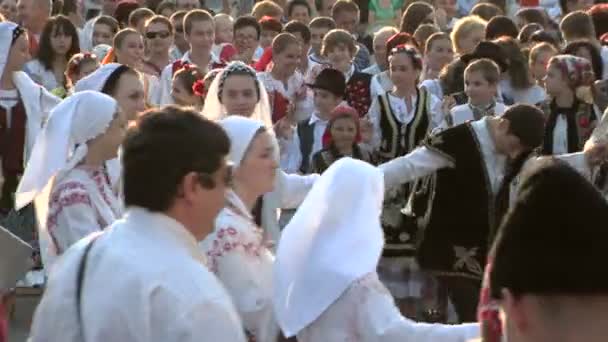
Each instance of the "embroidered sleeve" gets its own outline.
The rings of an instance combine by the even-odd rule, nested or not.
[[[264,341],[274,326],[274,321],[272,316],[271,293],[272,266],[273,260],[271,254],[262,243],[262,231],[257,229],[253,232],[243,232],[227,225],[216,230],[211,249],[207,253],[208,261],[212,270],[221,281],[233,300],[236,308],[242,319],[245,329],[260,341]]]
[[[70,183],[61,184],[58,188],[53,190],[50,200],[47,221],[47,229],[53,241],[57,254],[60,254],[68,248],[75,242],[93,232],[100,231],[105,224],[98,221],[98,216],[91,202],[90,197],[83,184],[76,182],[68,182]]]

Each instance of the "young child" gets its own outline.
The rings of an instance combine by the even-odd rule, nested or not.
[[[313,91],[314,105],[315,109],[310,118],[299,123],[295,131],[291,137],[286,134],[282,134],[280,142],[285,147],[281,149],[281,166],[284,171],[288,173],[294,173],[296,172],[307,173],[311,172],[311,160],[313,155],[324,147],[322,138],[327,128],[332,111],[343,102],[346,89],[345,79],[343,74],[339,71],[331,68],[327,68],[322,70],[316,78],[313,84],[308,85]]]
[[[581,151],[585,142],[590,135],[597,121],[592,102],[590,87],[594,81],[594,76],[591,64],[588,60],[570,55],[556,55],[549,61],[545,83],[546,91],[551,97],[540,105],[547,117],[544,141],[542,152],[547,155],[556,155]]]
[[[90,53],[79,53],[72,56],[68,63],[65,73],[69,90],[81,79],[95,71],[100,65],[95,55]]]
[[[339,29],[334,29],[327,33],[323,40],[321,53],[323,57],[327,59],[331,67],[343,73],[346,83],[346,101],[352,107],[362,116],[367,113],[371,104],[370,85],[372,76],[366,73],[356,71],[354,63],[354,59],[357,54],[358,47],[354,38],[349,32]]]
[[[199,110],[202,109],[204,98],[206,94],[204,80],[204,75],[195,65],[185,64],[182,68],[176,71],[172,80],[172,88],[171,95],[175,104],[182,106],[191,106]]]
[[[529,68],[532,74],[532,76],[538,85],[544,86],[544,79],[546,75],[548,61],[560,52],[552,45],[548,43],[544,42],[543,43],[539,43],[533,46],[529,54]]]
[[[485,29],[487,22],[479,17],[475,16],[467,16],[457,21],[451,33],[451,38],[454,52],[458,55],[463,55],[472,52],[480,41],[481,42],[485,36]]]
[[[344,105],[336,107],[332,112],[330,121],[323,136],[323,149],[315,153],[312,158],[312,172],[321,174],[334,162],[343,157],[349,157],[373,163],[372,153],[360,146],[361,136],[358,113],[351,107]]]
[[[498,87],[498,83],[500,79],[500,70],[497,64],[491,60],[483,58],[475,61],[468,65],[464,72],[465,88],[465,92],[468,97],[468,103],[453,107],[445,116],[446,125],[449,127],[461,124],[471,120],[478,120],[486,116],[499,116],[503,114],[506,108],[504,104],[496,101]]]
[[[325,64],[326,60],[321,55],[321,49],[323,40],[326,34],[330,31],[336,28],[335,22],[332,18],[328,17],[316,17],[310,22],[311,38],[311,50],[309,56],[309,63],[314,64]]]

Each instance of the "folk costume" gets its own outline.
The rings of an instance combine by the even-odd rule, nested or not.
[[[206,256],[210,269],[218,277],[229,293],[243,322],[243,327],[247,334],[256,341],[265,342],[275,342],[278,335],[278,329],[275,322],[271,301],[272,295],[272,265],[275,258],[265,244],[262,229],[257,226],[252,215],[234,190],[229,190],[226,197],[226,205],[216,219],[214,231],[206,237],[200,245],[201,249]],[[231,148],[228,159],[233,163],[235,168],[239,167],[258,131],[264,128],[263,124],[258,121],[237,116],[231,116],[219,122],[231,139]]]
[[[321,177],[284,231],[274,267],[274,306],[278,322],[286,336],[297,336],[299,342],[324,341],[330,342],[355,341],[367,342],[376,341],[466,341],[479,335],[477,324],[451,326],[416,323],[402,316],[387,290],[378,279],[376,268],[384,243],[379,218],[384,191],[382,171],[366,163],[348,158],[342,158],[331,166]],[[357,250],[356,257],[352,258],[351,250]],[[319,219],[310,220],[312,214]]]
[[[287,174],[280,170],[277,175],[274,191],[263,196],[260,213],[255,220],[260,222],[264,232],[264,238],[266,242],[275,244],[279,241],[280,231],[277,213],[277,209],[292,209],[297,207],[305,197],[318,175],[301,176],[296,174]],[[252,77],[259,93],[259,100],[249,118],[261,122],[268,132],[273,132],[273,126],[267,93],[258,78],[254,69],[241,62],[232,62],[219,73],[211,84],[202,111],[208,119],[218,121],[231,116],[219,100],[223,90],[225,80],[234,72],[243,73]],[[277,159],[279,152],[277,147]]]
[[[191,51],[188,51],[178,60],[168,65],[162,70],[159,82],[159,104],[162,106],[174,103],[171,95],[173,74],[185,64],[196,64],[190,59]],[[225,65],[219,58],[211,52],[209,64],[206,66],[198,65],[199,68],[206,73],[211,70],[224,67]]]
[[[37,220],[40,225],[40,239],[42,259],[48,273],[57,256],[61,254],[77,241],[90,233],[102,230],[122,215],[122,210],[117,195],[112,189],[109,178],[103,166],[93,168],[81,165],[87,154],[87,142],[105,133],[116,116],[118,106],[115,100],[107,95],[91,91],[85,91],[74,94],[54,108],[34,147],[31,157],[16,194],[16,208],[19,209],[30,203],[35,202]]]
[[[452,127],[469,121],[475,121],[487,116],[501,116],[507,108],[503,103],[492,101],[491,103],[485,106],[476,106],[470,103],[455,106],[450,109],[449,115],[445,116],[445,122],[439,126],[442,128]]]
[[[566,153],[570,153],[581,151],[585,142],[590,136],[597,123],[597,119],[592,103],[586,102],[584,98],[576,96],[571,108],[559,108],[555,99],[551,99],[544,102],[540,105],[541,110],[545,113],[547,120],[545,131],[545,137],[542,149],[542,153],[548,155],[552,154],[555,155]],[[557,55],[551,61],[551,65],[557,66],[575,91],[580,88],[588,86],[593,80],[593,74],[591,64],[585,59],[578,57],[567,55]]]
[[[385,177],[392,182],[398,180],[397,184],[387,184],[388,188],[432,175],[418,182],[406,209],[415,220],[419,228],[417,259],[422,269],[438,277],[442,288],[446,288],[461,321],[475,321],[476,298],[480,285],[486,258],[490,231],[495,224],[494,199],[498,195],[506,164],[506,157],[498,152],[490,131],[488,117],[480,120],[459,125],[429,137],[422,146],[405,156],[393,160],[381,166],[385,173]],[[543,136],[526,133],[519,137],[524,146],[539,146]],[[463,193],[467,193],[467,202],[460,199]],[[539,116],[537,123],[541,132],[542,120]]]
[[[37,246],[36,225],[33,211],[31,206],[18,211],[14,209],[14,195],[25,167],[29,159],[37,137],[52,108],[58,104],[60,100],[35,82],[25,73],[20,71],[5,70],[9,54],[14,43],[23,35],[27,34],[25,30],[16,24],[4,21],[0,26],[0,76],[6,72],[11,72],[15,89],[0,89],[0,204],[0,224],[33,246]]]
[[[306,112],[308,105],[306,102],[309,101],[306,87],[304,77],[299,71],[295,71],[289,78],[286,84],[283,82],[274,78],[270,70],[258,74],[258,78],[264,86],[269,97],[272,114],[272,121],[276,122],[286,116],[291,107],[295,109],[294,117],[303,119],[309,116]]]

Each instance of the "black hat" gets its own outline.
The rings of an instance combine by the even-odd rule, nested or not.
[[[501,299],[501,289],[506,288],[516,296],[528,294],[537,295],[560,295],[571,296],[608,295],[608,274],[603,268],[608,256],[608,203],[594,186],[575,170],[563,162],[551,157],[546,157],[535,161],[533,165],[523,171],[520,189],[514,205],[504,218],[493,251],[493,262],[490,274],[490,287],[492,298]]]
[[[506,110],[501,118],[508,120],[510,124],[509,130],[511,134],[519,138],[520,141],[523,146],[530,150],[534,149],[541,145],[544,139],[545,129],[545,114],[538,108],[532,105],[518,104],[510,107]]]
[[[486,58],[491,60],[495,62],[500,68],[501,72],[505,72],[508,68],[508,62],[503,51],[502,47],[495,43],[490,41],[481,41],[475,48],[472,53],[464,54],[459,59],[468,65],[472,61],[477,59]]]
[[[317,76],[313,84],[307,84],[310,88],[317,89],[321,89],[326,90],[340,97],[344,96],[346,89],[346,82],[343,73],[335,69],[330,68],[326,68],[321,71]]]

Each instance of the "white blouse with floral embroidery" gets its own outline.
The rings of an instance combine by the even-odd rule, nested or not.
[[[214,231],[199,244],[206,257],[208,266],[220,280],[230,295],[241,318],[247,335],[257,342],[275,342],[278,334],[278,327],[274,319],[272,303],[272,269],[274,261],[274,257],[268,248],[264,244],[263,231],[254,223],[253,219],[235,193],[231,192],[228,196],[228,204],[220,213],[216,219]]]
[[[298,342],[314,342],[318,341],[331,342],[452,342],[464,342],[480,336],[479,324],[448,325],[436,324],[417,323],[402,317],[389,292],[379,280],[376,272],[366,275],[355,282],[332,304],[311,324],[297,334]]]

